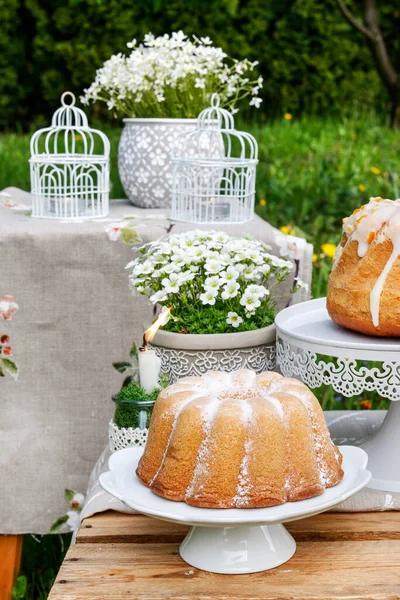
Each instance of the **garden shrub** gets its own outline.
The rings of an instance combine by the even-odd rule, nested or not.
[[[385,91],[378,79],[368,48],[361,36],[345,22],[334,0],[212,0],[206,3],[194,0],[61,0],[0,0],[3,25],[0,58],[0,89],[2,126],[14,127],[18,122],[26,126],[46,121],[58,104],[61,93],[67,89],[79,94],[93,80],[96,69],[113,53],[127,51],[126,42],[134,38],[140,41],[148,30],[156,34],[182,29],[188,34],[207,35],[233,56],[260,61],[259,71],[265,77],[263,115],[275,116],[289,110],[295,114],[317,112],[332,113],[352,110],[354,106],[382,108],[386,100]],[[400,20],[399,11],[393,10],[393,3],[386,2],[381,10],[385,32],[395,32]],[[94,107],[92,117],[105,112],[104,107]],[[393,52],[397,51],[397,35],[392,35]]]

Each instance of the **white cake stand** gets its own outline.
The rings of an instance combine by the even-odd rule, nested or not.
[[[271,569],[289,560],[294,554],[296,547],[295,541],[282,524],[286,522],[296,520],[323,512],[348,498],[366,485],[372,476],[366,469],[368,457],[362,449],[350,446],[342,446],[341,450],[343,457],[344,478],[338,485],[325,491],[321,496],[302,501],[289,503],[275,507],[252,509],[205,509],[192,507],[182,502],[175,502],[163,499],[142,484],[134,474],[143,448],[131,448],[118,451],[111,456],[109,462],[109,471],[100,475],[99,482],[104,490],[117,498],[130,508],[146,515],[164,520],[193,526],[180,546],[181,557],[192,566],[207,571],[228,574],[250,573]]]
[[[400,462],[397,458],[400,454],[400,403],[396,402],[400,399],[400,339],[368,336],[339,327],[331,319],[326,309],[326,298],[321,298],[290,307],[279,313],[276,318],[277,336],[277,363],[283,375],[298,377],[311,388],[317,388],[324,384],[332,386],[335,391],[347,397],[360,394],[365,390],[378,392],[380,396],[393,401],[381,428],[373,438],[362,445],[369,455],[368,465],[373,477],[368,488],[394,492],[400,492]],[[380,362],[380,367],[373,366],[368,367],[368,362]]]

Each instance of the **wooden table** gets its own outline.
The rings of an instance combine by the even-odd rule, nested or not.
[[[216,575],[190,567],[180,557],[178,548],[189,527],[156,520],[140,515],[129,515],[107,512],[84,520],[78,533],[76,545],[70,548],[50,594],[49,600],[108,600],[125,599],[156,600],[160,599],[181,600],[229,600],[305,600],[391,600],[400,599],[400,512],[339,514],[327,513],[292,523],[287,526],[297,542],[297,552],[290,561],[273,570],[249,575]]]

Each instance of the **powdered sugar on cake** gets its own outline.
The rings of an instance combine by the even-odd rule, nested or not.
[[[295,486],[292,490],[293,472],[284,459],[274,477],[277,483],[269,482],[268,469],[263,469],[263,435],[268,448],[269,426],[274,427],[274,444],[283,434],[285,448],[290,442],[290,438],[296,430],[296,422],[291,415],[303,413],[296,404],[299,399],[307,411],[312,432],[312,446],[306,445],[310,471],[315,480],[318,474],[322,488],[327,487],[338,481],[338,469],[335,465],[337,456],[322,416],[318,414],[321,409],[306,386],[300,382],[274,373],[263,373],[257,376],[253,371],[243,370],[231,373],[209,372],[204,376],[179,381],[161,394],[161,407],[164,399],[167,418],[163,419],[163,410],[158,417],[160,427],[165,420],[169,423],[168,438],[163,454],[158,449],[157,460],[147,484],[150,488],[158,477],[164,464],[165,468],[162,473],[162,484],[167,491],[166,477],[172,463],[174,474],[180,459],[176,454],[181,449],[171,441],[176,431],[179,440],[181,426],[185,428],[185,415],[190,413],[190,404],[200,398],[199,426],[202,435],[193,436],[197,439],[190,472],[186,471],[182,495],[173,491],[175,495],[197,506],[232,506],[243,508],[260,505],[260,501],[293,499],[293,490],[308,488],[302,465],[299,469]],[[227,479],[230,483],[222,498],[218,499],[219,485],[224,486],[223,465],[234,469]],[[173,460],[165,460],[171,448]],[[176,403],[172,402],[175,392],[177,396]],[[266,489],[270,489],[271,496],[266,495]],[[223,439],[223,445],[219,448],[219,441]],[[306,432],[307,426],[304,422],[302,426]],[[232,435],[232,453],[230,445]]]

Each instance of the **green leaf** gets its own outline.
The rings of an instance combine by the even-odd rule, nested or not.
[[[116,362],[112,363],[112,365],[118,372],[123,373],[124,373],[131,369],[132,367],[131,363],[126,361],[119,361],[121,362]]]
[[[1,366],[0,367],[0,377],[4,377],[5,375],[3,370]]]
[[[133,376],[129,376],[125,378],[123,382],[122,387],[126,387],[127,386],[132,382],[134,381],[134,377]]]
[[[15,379],[17,378],[18,374],[18,368],[14,361],[8,358],[5,358],[1,357],[0,359],[4,367],[9,374]]]
[[[17,577],[14,583],[13,589],[12,592],[12,600],[23,600],[25,597],[27,589],[27,581],[26,576],[22,575],[18,577]]]
[[[141,241],[141,240],[138,234],[134,229],[128,228],[122,228],[121,231],[121,241],[126,244],[128,245],[132,245]]]
[[[130,350],[130,357],[133,361],[133,359],[138,359],[138,352],[137,347],[135,343],[134,341]]]
[[[51,526],[50,531],[50,533],[56,533],[60,531],[68,520],[68,515],[63,515],[55,520]]]
[[[64,491],[64,495],[65,499],[68,504],[71,504],[73,498],[75,494],[74,490],[66,489]]]

